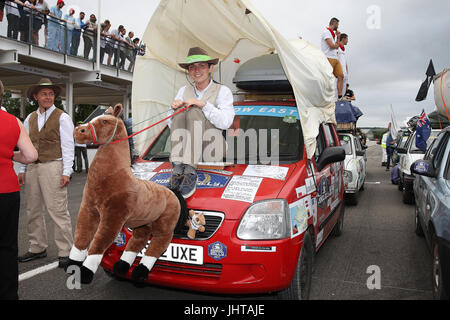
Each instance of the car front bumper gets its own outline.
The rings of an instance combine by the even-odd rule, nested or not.
[[[279,291],[289,286],[292,281],[303,239],[303,235],[292,239],[265,241],[246,241],[230,236],[236,225],[236,221],[230,220],[225,220],[218,233],[210,239],[205,241],[185,240],[173,239],[172,243],[202,246],[204,259],[203,265],[196,265],[158,260],[148,277],[148,283],[188,290],[216,293],[237,294],[266,293]],[[101,265],[108,272],[112,272],[114,263],[119,260],[125,246],[119,248],[113,244],[105,253]],[[218,261],[209,256],[208,245],[218,241],[227,247],[227,256]],[[138,265],[140,260],[138,257],[124,278],[131,279],[132,269]],[[131,235],[128,231],[127,241]]]

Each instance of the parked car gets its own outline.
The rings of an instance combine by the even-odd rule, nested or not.
[[[314,158],[307,159],[297,107],[294,101],[256,101],[235,103],[236,114],[233,126],[224,133],[229,146],[228,152],[235,151],[243,134],[267,131],[267,136],[259,134],[258,143],[250,145],[246,139],[245,153],[235,152],[231,161],[222,170],[204,169],[198,171],[197,191],[187,201],[188,208],[203,214],[206,219],[205,232],[197,231],[194,241],[187,237],[187,226],[182,233],[175,234],[172,243],[156,263],[148,278],[148,283],[200,291],[236,294],[278,292],[282,298],[295,299],[307,299],[309,295],[314,256],[330,235],[338,236],[342,232],[344,217],[344,203],[343,162],[346,152],[342,149],[334,124],[321,124]],[[172,169],[168,159],[170,151],[170,129],[166,127],[143,156],[134,164],[133,171],[137,177],[151,180],[162,185],[167,185]],[[112,272],[114,263],[119,259],[131,235],[131,230],[124,228],[104,255],[101,265],[108,274]],[[278,147],[279,163],[270,165],[261,163],[273,145]],[[274,134],[279,136],[279,141],[270,141]],[[136,260],[126,278],[130,278],[132,269],[138,264]],[[266,140],[272,145],[265,150]]]
[[[425,236],[426,241],[431,251],[433,259],[432,279],[433,287],[433,294],[436,299],[444,299],[449,298],[450,292],[450,127],[448,127],[440,133],[429,147],[425,155],[423,160],[417,160],[411,166],[411,170],[416,176],[414,183],[414,191],[416,196],[415,217],[415,233],[421,236]]]
[[[414,192],[413,188],[414,176],[410,170],[411,164],[418,159],[422,159],[424,155],[423,151],[416,147],[416,132],[414,131],[409,137],[404,148],[397,148],[397,152],[400,156],[399,167],[399,180],[398,189],[402,191],[403,195],[402,199],[405,204],[414,204]],[[436,136],[440,131],[433,129],[427,141],[428,146],[432,143]]]
[[[406,130],[402,130],[397,139],[395,144],[396,146],[393,153],[392,160],[392,164],[395,165],[399,163],[401,159],[401,154],[398,153],[397,149],[401,149],[399,150],[405,149],[408,139],[411,133],[408,129],[404,129]]]
[[[366,174],[366,152],[367,146],[362,146],[360,139],[349,133],[339,133],[340,144],[344,147],[346,154],[344,169],[344,174],[345,196],[346,203],[353,205],[356,205],[358,201],[358,192],[364,190],[364,185]]]

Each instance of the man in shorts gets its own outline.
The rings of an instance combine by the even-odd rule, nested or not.
[[[337,18],[331,18],[329,25],[323,33],[321,39],[321,49],[328,59],[333,69],[333,75],[337,78],[337,82],[338,100],[342,99],[343,82],[344,78],[344,73],[340,62],[338,58],[338,50],[339,46],[340,32],[338,31],[339,21]]]

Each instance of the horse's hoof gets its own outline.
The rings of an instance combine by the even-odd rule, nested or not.
[[[70,266],[77,266],[78,268],[82,268],[81,267],[83,263],[83,261],[79,261],[73,260],[69,258],[69,260],[67,264],[64,268],[64,270],[67,274],[67,270],[68,270]]]
[[[113,268],[113,272],[114,274],[119,276],[123,276],[127,274],[131,266],[126,262],[122,260],[118,260],[114,265]]]
[[[81,279],[80,279],[82,284],[89,284],[92,282],[94,274],[91,270],[86,267],[82,265],[80,269],[81,269]]]
[[[132,280],[136,282],[142,283],[146,281],[150,272],[148,268],[142,264],[140,264],[135,268],[133,269],[132,274]]]

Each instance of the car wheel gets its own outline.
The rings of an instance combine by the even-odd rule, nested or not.
[[[289,287],[282,291],[278,293],[278,298],[284,300],[308,300],[310,293],[312,277],[314,248],[310,233],[307,231],[304,236],[303,242],[296,268],[293,279]]]
[[[416,204],[415,211],[415,232],[417,236],[423,237],[424,235],[424,233],[421,225],[419,219],[419,214],[418,209]]]
[[[333,229],[333,234],[335,237],[339,237],[342,233],[343,228],[344,218],[345,206],[343,205],[342,204],[340,214],[337,222]]]
[[[403,187],[403,196],[402,194],[403,203],[408,204],[414,204],[414,194],[412,190],[408,190],[407,188]]]
[[[399,191],[403,191],[403,184],[401,179],[399,179],[398,182],[398,189]]]
[[[357,193],[346,193],[345,196],[345,203],[349,205],[357,205],[358,202]]]
[[[439,246],[437,241],[436,236],[433,236],[432,246],[433,266],[432,271],[432,275],[433,295],[434,299],[443,300],[449,299],[445,291],[444,285],[443,283],[442,274],[441,261],[439,253]]]

